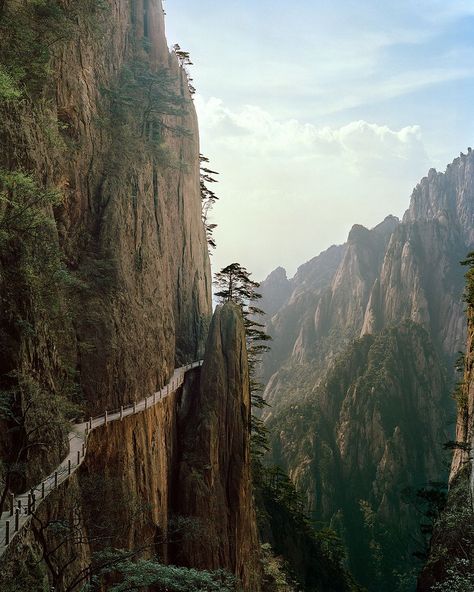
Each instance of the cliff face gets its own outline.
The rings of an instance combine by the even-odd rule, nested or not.
[[[0,2],[0,73],[12,88],[0,87],[0,302],[1,387],[8,390],[15,413],[24,419],[29,400],[41,392],[51,403],[41,418],[48,424],[63,414],[66,403],[80,404],[86,417],[144,397],[166,383],[175,366],[202,358],[211,314],[210,264],[201,214],[198,126],[185,72],[167,47],[162,6],[158,0],[125,0],[30,3]],[[93,434],[82,470],[42,507],[47,522],[65,517],[76,525],[76,536],[61,546],[68,569],[54,580],[61,590],[70,587],[72,574],[90,564],[92,553],[105,546],[139,550],[188,565],[227,568],[259,590],[254,567],[256,538],[249,479],[247,429],[249,408],[248,377],[240,323],[235,310],[225,310],[215,320],[200,389],[198,376],[190,377],[184,388],[159,406]],[[54,466],[65,450],[64,431],[55,432],[41,452],[25,452],[7,420],[0,441],[2,459],[17,450],[25,464],[25,475],[8,486],[20,491]],[[202,495],[217,497],[215,540],[188,536],[178,555],[175,545],[200,521],[207,525],[212,502]],[[41,550],[41,540],[30,532],[11,555],[13,570],[22,553],[34,562]],[[190,490],[196,469],[188,454],[196,426],[199,436],[198,461],[206,491]],[[8,208],[6,197],[29,214],[24,225],[7,233]],[[189,529],[181,526],[183,512],[192,516]],[[35,236],[31,238],[27,224],[34,223]],[[40,562],[45,583],[46,564]]]
[[[202,540],[182,544],[178,552],[179,559],[185,557],[187,565],[205,568],[223,567],[238,575],[247,590],[259,590],[258,540],[252,496],[250,468],[250,403],[249,380],[244,326],[240,308],[231,302],[219,307],[214,314],[209,334],[200,382],[188,385],[189,392],[180,409],[179,425],[186,426],[186,435],[180,445],[179,471],[177,475],[174,507],[176,514],[200,518],[203,523]]]
[[[249,442],[250,392],[244,326],[239,306],[229,303],[215,312],[206,347],[203,367],[188,373],[183,387],[159,404],[138,415],[113,423],[94,432],[90,440],[86,459],[80,470],[48,498],[33,519],[31,530],[26,529],[8,552],[0,567],[0,585],[10,592],[13,579],[21,575],[20,584],[25,585],[29,578],[38,586],[51,582],[51,564],[57,575],[52,580],[58,590],[75,590],[74,581],[81,583],[90,566],[96,569],[98,555],[113,548],[128,550],[133,558],[158,556],[162,562],[206,570],[224,569],[235,575],[247,590],[259,592],[261,583],[260,549],[251,487]],[[20,557],[27,567],[20,575],[16,567]],[[54,526],[59,522],[64,526],[59,530]]]
[[[474,586],[474,510],[473,501],[474,479],[472,457],[474,418],[474,373],[473,369],[474,351],[474,315],[472,297],[472,266],[466,277],[468,282],[467,293],[468,306],[467,311],[467,343],[464,357],[459,369],[464,373],[455,390],[455,397],[457,404],[456,434],[453,443],[453,455],[449,480],[449,490],[445,506],[437,513],[426,563],[419,577],[417,591],[428,592],[433,589],[443,592],[456,589],[469,590]]]
[[[264,358],[263,373],[267,383],[265,398],[274,406],[265,413],[273,434],[273,457],[282,463],[309,501],[316,519],[334,523],[346,539],[354,575],[370,587],[396,585],[389,574],[412,563],[409,555],[404,555],[412,532],[417,529],[417,517],[399,500],[404,487],[423,487],[430,480],[443,480],[445,472],[441,451],[443,441],[449,440],[449,417],[454,414],[450,391],[453,362],[464,338],[463,283],[459,262],[472,247],[473,206],[472,183],[474,156],[471,151],[455,160],[443,174],[432,171],[415,188],[409,209],[401,222],[391,216],[372,230],[354,226],[345,245],[333,247],[300,268],[290,283],[291,293],[279,310],[268,319],[267,330],[273,336],[272,351]],[[363,525],[369,513],[379,534],[373,536],[381,550],[380,558],[375,560],[357,533],[368,535]],[[406,525],[399,532],[403,545],[381,533],[399,530],[398,524]],[[356,491],[352,503],[341,495],[341,490]],[[266,299],[266,280],[261,286]],[[382,562],[377,576],[376,561]],[[301,419],[294,423],[295,413]]]
[[[403,573],[412,563],[410,540],[418,525],[418,515],[402,495],[403,491],[439,479],[442,462],[441,442],[445,441],[446,381],[433,347],[426,333],[417,325],[408,322],[395,329],[385,330],[376,336],[365,336],[346,349],[307,402],[291,404],[267,422],[272,435],[272,458],[287,470],[300,491],[304,493],[314,518],[330,524],[340,532],[349,553],[351,571],[359,582],[371,590],[396,589],[397,583],[394,572]]]
[[[210,269],[204,230],[200,222],[199,149],[197,121],[184,73],[167,49],[162,8],[156,1],[93,3],[83,0],[73,5],[58,3],[59,14],[24,14],[15,2],[3,3],[3,19],[10,32],[6,39],[21,57],[21,36],[8,19],[32,30],[40,25],[55,32],[48,69],[41,80],[41,90],[25,91],[21,101],[2,103],[1,166],[10,170],[26,170],[40,185],[60,192],[60,203],[54,207],[54,222],[67,271],[79,283],[63,314],[63,327],[69,329],[64,345],[53,328],[45,338],[51,342],[36,355],[40,345],[30,338],[30,357],[43,359],[55,348],[77,374],[81,391],[93,411],[134,399],[164,380],[177,363],[200,357],[210,311]],[[36,39],[40,50],[51,39]],[[59,27],[67,29],[62,36]]]
[[[466,466],[470,467],[472,462],[472,446],[474,435],[474,308],[469,304],[467,313],[468,321],[467,340],[464,360],[463,377],[461,382],[458,386],[455,394],[458,406],[456,429],[455,442],[461,443],[461,446],[455,447],[451,467],[450,478],[450,482],[454,481],[463,470],[465,470]],[[474,479],[470,480],[474,485]]]

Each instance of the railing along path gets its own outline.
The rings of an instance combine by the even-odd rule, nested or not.
[[[83,462],[87,452],[88,437],[92,431],[102,426],[142,412],[152,407],[174,392],[183,384],[185,372],[202,365],[202,360],[176,369],[168,384],[158,391],[138,402],[123,406],[119,410],[107,411],[102,415],[92,418],[83,423],[72,425],[72,430],[69,434],[69,452],[67,456],[55,470],[37,486],[22,494],[11,495],[8,501],[9,508],[3,512],[0,518],[0,558],[14,538],[31,519],[33,514],[46,497],[73,474]]]

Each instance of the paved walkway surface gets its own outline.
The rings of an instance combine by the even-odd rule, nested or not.
[[[202,365],[202,360],[177,369],[168,383],[162,389],[134,404],[129,405],[94,418],[84,423],[72,425],[72,429],[69,435],[69,453],[61,463],[46,479],[29,491],[12,497],[8,501],[9,509],[3,512],[0,518],[0,558],[4,553],[8,546],[21,529],[31,521],[31,514],[56,487],[65,481],[77,470],[84,460],[87,452],[88,437],[91,431],[115,421],[120,421],[126,417],[140,413],[157,404],[169,395],[173,393],[183,384],[185,373],[192,369]]]

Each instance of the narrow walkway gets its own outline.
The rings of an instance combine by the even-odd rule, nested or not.
[[[92,431],[102,426],[142,412],[160,402],[170,394],[174,393],[184,382],[185,373],[192,369],[203,365],[201,361],[176,369],[170,381],[161,390],[138,402],[112,411],[106,411],[103,415],[90,419],[86,422],[72,426],[72,430],[69,434],[69,453],[59,466],[47,478],[34,488],[29,491],[10,498],[8,510],[3,512],[0,519],[0,558],[14,538],[31,519],[32,514],[49,494],[67,479],[77,470],[84,460],[87,452],[88,437]]]

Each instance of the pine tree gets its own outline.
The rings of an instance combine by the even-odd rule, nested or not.
[[[216,244],[213,235],[213,233],[217,225],[209,222],[208,217],[211,210],[215,203],[220,198],[208,187],[207,183],[218,183],[214,176],[220,174],[202,165],[205,163],[209,163],[209,159],[200,153],[200,186],[202,205],[202,220],[204,224],[206,232],[207,241],[211,248],[215,248]]]
[[[178,60],[180,66],[185,72],[187,77],[188,87],[190,94],[193,95],[196,93],[196,88],[191,84],[193,80],[190,75],[188,68],[188,66],[194,65],[192,61],[191,61],[189,52],[182,50],[178,43],[173,46],[173,50]]]
[[[254,304],[261,298],[261,294],[256,291],[260,284],[251,279],[251,274],[238,263],[231,263],[215,275],[214,285],[219,289],[214,295],[222,302],[233,301],[241,306],[245,326],[249,368],[251,401],[253,411],[250,424],[252,453],[255,460],[261,458],[269,448],[266,429],[262,420],[256,414],[267,405],[263,397],[264,386],[257,378],[258,371],[261,361],[261,356],[270,349],[267,342],[272,339],[265,331],[265,325],[257,320],[266,313]]]

